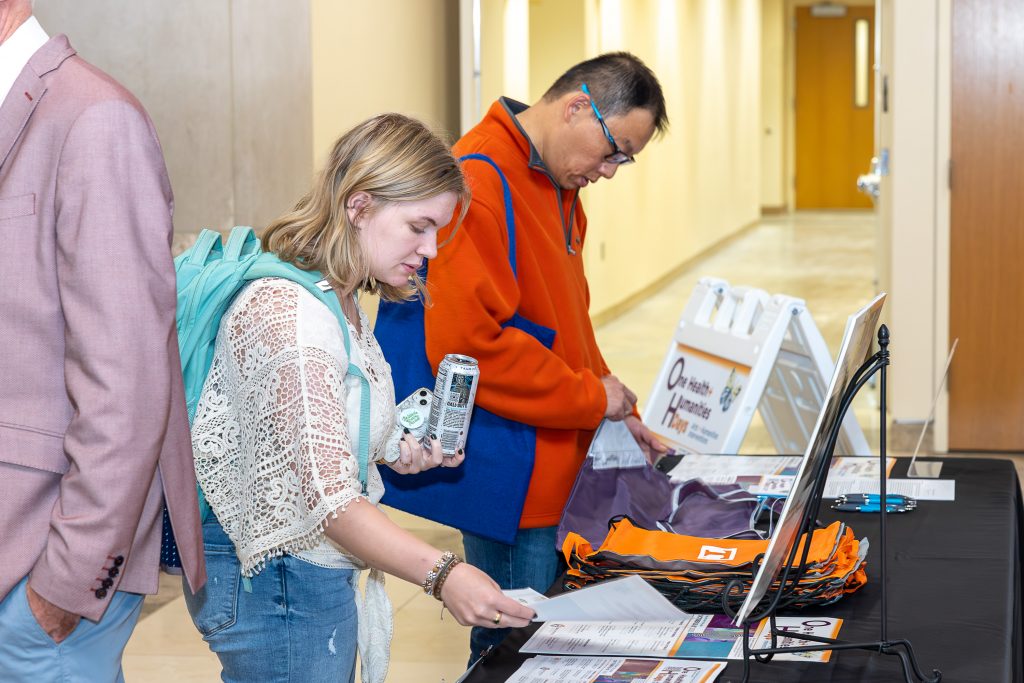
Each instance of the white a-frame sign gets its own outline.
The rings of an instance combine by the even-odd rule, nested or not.
[[[834,369],[831,355],[803,300],[750,288],[732,287],[722,279],[702,278],[684,309],[643,415],[644,423],[665,443],[683,453],[726,454],[737,453],[754,414],[759,411],[780,454],[803,454]],[[845,417],[835,454],[866,455],[872,454],[852,410]]]

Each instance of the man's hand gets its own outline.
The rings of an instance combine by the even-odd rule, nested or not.
[[[654,465],[660,456],[668,451],[668,447],[658,440],[656,436],[634,415],[630,415],[625,418],[625,424],[647,457],[650,464]]]
[[[606,394],[607,403],[604,416],[614,421],[623,420],[626,416],[630,415],[637,400],[636,395],[623,384],[613,375],[607,375],[601,378]]]
[[[81,618],[80,616],[66,611],[50,602],[31,589],[31,585],[26,583],[26,596],[31,611],[38,624],[50,637],[54,642],[58,644],[65,640],[77,626]]]

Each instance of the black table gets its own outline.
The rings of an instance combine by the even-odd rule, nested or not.
[[[889,515],[887,520],[888,640],[910,640],[924,674],[939,668],[945,683],[1023,683],[1021,562],[1022,500],[1016,471],[1011,461],[973,458],[945,458],[941,477],[956,479],[956,502],[920,501],[916,512]],[[841,517],[859,537],[869,537],[868,585],[830,606],[799,611],[799,615],[843,617],[840,639],[852,642],[879,640],[880,593],[878,515],[855,513],[835,513],[824,504],[818,519],[827,524]],[[751,663],[751,681],[838,683],[878,683],[903,680],[898,658],[864,651],[833,652],[829,663],[781,662]],[[466,683],[495,683],[507,680],[529,656],[518,652],[537,626],[513,630],[503,643],[482,660],[466,679]],[[718,683],[736,683],[742,677],[742,662],[730,661]],[[891,476],[905,477],[908,460],[898,460]]]

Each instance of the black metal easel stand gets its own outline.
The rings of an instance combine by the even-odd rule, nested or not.
[[[890,341],[888,328],[883,324],[878,331],[879,351],[870,357],[855,373],[842,397],[837,415],[833,419],[826,444],[828,455],[819,462],[811,497],[802,517],[797,539],[813,532],[833,452],[842,427],[843,419],[854,397],[871,376],[878,372],[880,379],[880,439],[879,458],[880,480],[880,542],[879,546],[881,594],[880,639],[872,642],[845,642],[840,640],[800,634],[799,639],[821,644],[796,647],[778,647],[777,637],[794,635],[777,629],[776,612],[779,604],[791,596],[804,572],[810,543],[806,543],[799,563],[794,564],[800,543],[796,541],[780,577],[779,585],[766,608],[759,613],[751,614],[744,624],[743,646],[744,664],[742,683],[749,681],[751,658],[763,663],[770,662],[774,654],[859,649],[897,656],[900,660],[905,683],[938,683],[941,679],[941,671],[932,670],[933,677],[927,677],[919,667],[910,642],[906,640],[890,640],[887,633],[886,568],[886,435],[886,368],[890,363],[888,346]],[[766,616],[769,620],[772,648],[752,649],[749,641],[752,627],[762,621]],[[727,614],[735,614],[728,604],[729,587],[726,587],[722,602]]]

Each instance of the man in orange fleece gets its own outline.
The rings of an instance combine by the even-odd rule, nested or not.
[[[426,351],[433,368],[453,349],[477,358],[481,369],[476,404],[501,416],[536,427],[535,461],[515,545],[510,546],[468,533],[463,534],[467,560],[490,574],[504,589],[529,587],[544,592],[555,579],[559,568],[555,545],[556,527],[596,427],[602,419],[624,420],[645,450],[664,450],[635,414],[636,395],[611,374],[597,346],[589,314],[589,293],[581,256],[587,221],[577,197],[580,189],[603,178],[612,179],[621,165],[632,163],[654,134],[668,127],[664,98],[656,76],[636,57],[627,53],[610,53],[573,66],[531,107],[504,97],[493,104],[485,118],[454,146],[458,154],[483,153],[498,164],[511,186],[515,223],[517,273],[511,270],[501,183],[494,171],[477,161],[464,164],[474,195],[462,228],[429,266],[429,289],[434,304],[425,311]],[[501,325],[516,313],[556,332],[550,349],[519,329]],[[472,659],[505,636],[502,630],[472,629]]]

